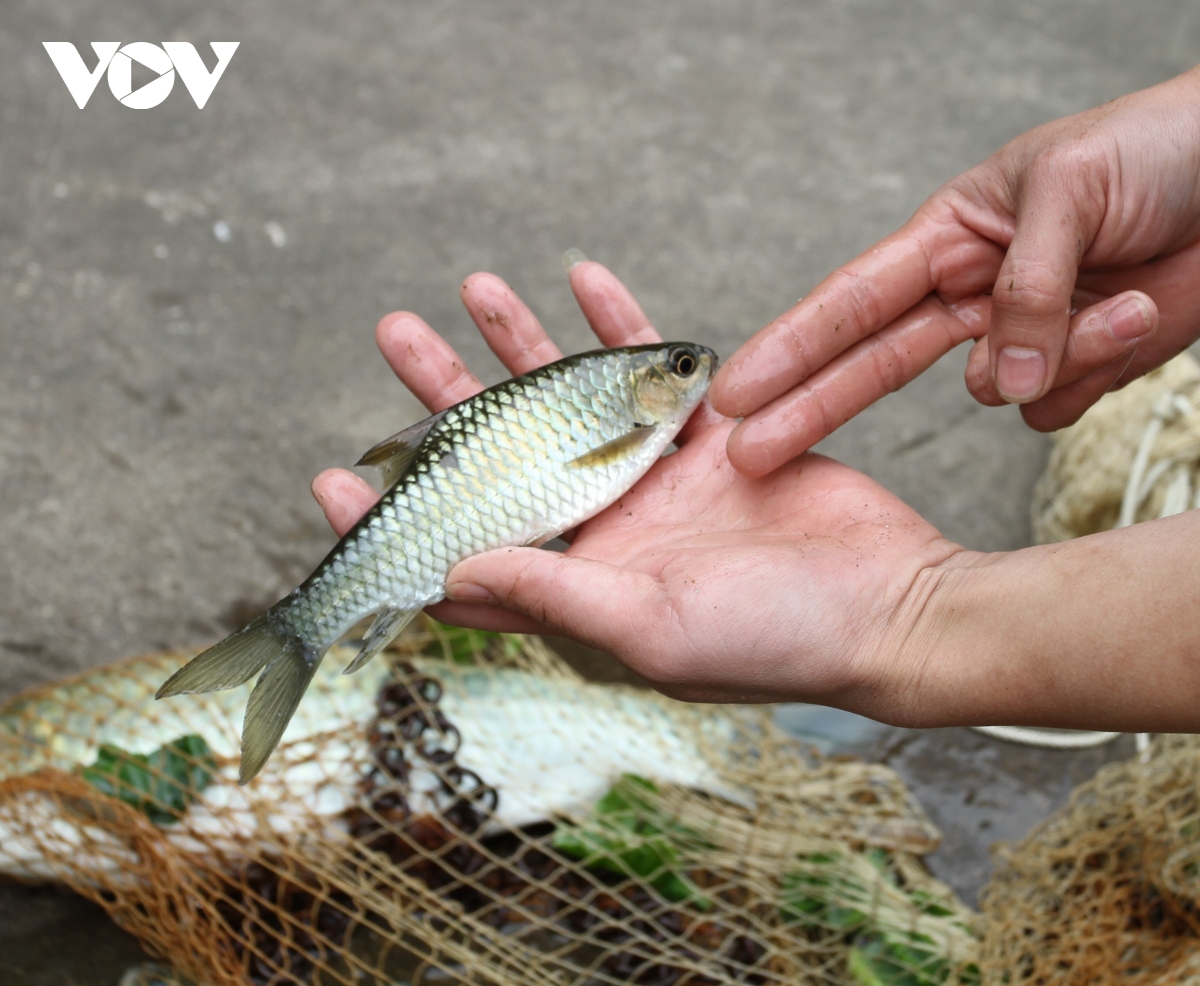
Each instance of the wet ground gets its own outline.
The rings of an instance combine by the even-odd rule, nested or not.
[[[309,2],[5,0],[0,18],[0,596],[0,695],[129,653],[212,641],[299,582],[333,543],[306,485],[320,468],[352,462],[367,446],[421,415],[375,354],[371,329],[383,313],[404,306],[426,315],[491,381],[501,376],[456,303],[464,275],[487,268],[511,280],[570,352],[590,344],[558,265],[562,250],[576,245],[626,278],[663,331],[728,352],[830,270],[901,223],[936,186],[1030,126],[1159,81],[1189,67],[1200,47],[1200,9],[1191,0],[1016,2],[968,6],[949,0],[897,4],[882,0],[684,0],[540,3],[535,0],[313,0]],[[961,388],[961,352],[829,439],[824,450],[872,474],[969,547],[999,551],[1028,543],[1028,499],[1047,447],[1010,412],[979,409]],[[916,735],[887,729],[862,747],[902,771],[947,835],[931,865],[970,899],[986,876],[990,842],[1020,835],[1113,752],[1060,754],[1018,749],[957,729]],[[77,109],[40,43],[49,39],[86,43],[108,37],[242,42],[206,107],[198,111],[181,86],[153,110],[121,107],[102,81],[85,110]],[[0,986],[51,983],[109,986],[136,951],[92,909],[52,890],[0,887]]]

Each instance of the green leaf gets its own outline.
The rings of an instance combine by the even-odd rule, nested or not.
[[[847,970],[854,979],[863,986],[888,986],[888,980],[881,978],[876,969],[873,960],[858,948],[852,947],[848,953],[847,964]]]
[[[929,936],[915,932],[900,933],[876,928],[872,915],[852,905],[871,899],[871,892],[854,870],[849,853],[845,859],[836,854],[815,854],[801,858],[807,868],[783,875],[781,882],[781,915],[785,921],[796,921],[846,934],[851,944],[846,970],[860,986],[977,986],[980,980],[977,966],[966,966],[956,976]],[[922,890],[914,889],[906,893],[919,912],[934,918],[954,918],[954,912]],[[902,887],[886,850],[874,848],[862,854],[889,884]]]
[[[979,968],[973,964],[966,966],[952,979],[949,963],[941,956],[926,948],[912,948],[892,936],[864,937],[859,938],[851,949],[848,959],[848,971],[864,986],[978,986],[980,979]]]
[[[94,765],[77,769],[81,776],[104,794],[121,800],[141,811],[155,824],[164,825],[177,821],[211,780],[216,771],[216,762],[206,742],[199,735],[184,735],[146,755],[132,753],[107,743],[100,747]]]
[[[645,880],[665,899],[673,903],[687,903],[703,912],[713,905],[678,869],[680,847],[699,847],[708,845],[695,831],[681,824],[655,803],[652,796],[659,791],[652,781],[627,773],[597,803],[590,817],[580,826],[559,825],[551,843],[563,854],[581,860],[589,869]]]
[[[519,635],[457,627],[429,620],[434,639],[423,648],[423,653],[432,657],[439,657],[457,664],[471,665],[478,663],[479,656],[495,647],[503,657],[510,659],[521,653],[521,639]]]
[[[852,931],[867,923],[867,915],[856,908],[836,902],[863,899],[864,891],[857,881],[838,874],[835,868],[840,860],[834,854],[815,854],[804,858],[806,862],[829,868],[824,872],[816,873],[801,871],[785,874],[781,881],[781,914],[785,921],[810,919],[809,924],[816,923],[841,931]]]

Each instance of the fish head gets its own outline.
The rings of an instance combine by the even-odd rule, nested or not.
[[[645,348],[631,371],[634,399],[642,415],[657,424],[682,423],[702,400],[717,369],[718,358],[711,349],[694,343],[674,342]]]

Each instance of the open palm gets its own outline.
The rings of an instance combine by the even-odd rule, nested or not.
[[[893,495],[856,471],[821,456],[805,455],[756,480],[734,471],[724,449],[733,424],[704,405],[678,438],[679,451],[663,459],[622,499],[577,529],[565,554],[529,548],[502,549],[465,560],[450,573],[447,600],[432,610],[442,620],[487,628],[561,634],[609,651],[664,690],[683,699],[731,701],[811,700],[836,704],[887,719],[909,719],[910,674],[889,660],[923,573],[961,551]],[[400,312],[382,320],[377,335],[381,349],[403,382],[433,411],[461,400],[482,387],[444,341],[416,316]],[[513,373],[524,373],[561,355],[533,316],[501,280],[481,273],[463,284],[463,301],[494,352]],[[572,287],[591,326],[605,345],[636,345],[659,339],[626,289],[601,265],[585,261],[570,269]],[[332,469],[314,480],[314,491],[338,533],[352,525],[378,494],[351,473]]]

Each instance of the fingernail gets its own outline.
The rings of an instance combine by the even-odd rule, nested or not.
[[[453,601],[477,603],[495,603],[495,598],[490,591],[480,585],[464,582],[457,582],[446,585],[446,597]]]
[[[586,255],[579,248],[570,248],[562,255],[562,262],[565,270],[569,272],[574,266],[587,261]]]
[[[996,371],[996,387],[1002,397],[1011,403],[1019,403],[1029,401],[1039,395],[1044,385],[1046,373],[1046,362],[1042,353],[1036,350],[1020,347],[1006,347],[998,353]]]
[[[1141,300],[1135,297],[1126,297],[1104,316],[1109,329],[1114,338],[1123,342],[1130,342],[1145,336],[1152,327],[1149,313]]]

